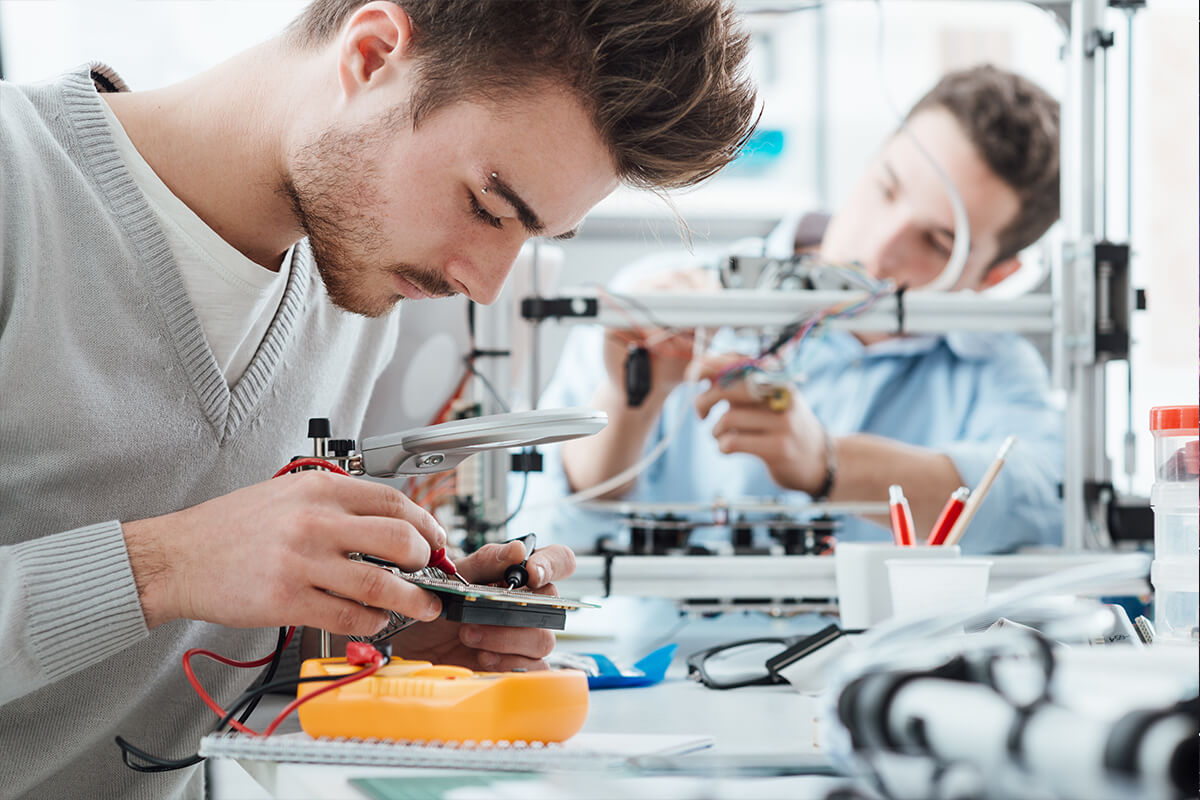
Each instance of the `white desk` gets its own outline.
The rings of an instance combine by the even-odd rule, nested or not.
[[[672,678],[654,687],[594,691],[584,732],[688,733],[713,736],[714,747],[682,757],[696,762],[701,771],[703,760],[723,756],[778,754],[780,764],[795,762],[797,754],[817,754],[814,738],[814,701],[785,687],[751,687],[727,691],[714,691],[682,678]],[[235,764],[221,764],[219,771],[211,772],[215,800],[250,796],[244,776],[238,784],[235,771],[240,767],[260,784],[265,793],[259,797],[312,798],[355,798],[361,795],[347,782],[352,778],[387,776],[432,776],[445,772],[400,768],[360,767],[241,761]],[[804,777],[804,782],[813,786],[837,781]],[[730,797],[744,796],[747,778],[738,779],[742,791],[731,791]],[[781,788],[784,779],[759,779],[767,789],[772,782]],[[570,775],[558,778],[558,785],[570,785]],[[281,727],[280,733],[298,729],[298,725]],[[575,778],[595,783],[598,778]],[[794,788],[796,778],[785,782]]]
[[[814,724],[816,701],[785,686],[749,687],[725,691],[712,690],[685,677],[684,657],[709,644],[760,635],[814,630],[824,624],[816,618],[772,619],[759,615],[724,615],[713,619],[694,618],[681,627],[670,603],[648,603],[625,625],[618,640],[584,640],[563,638],[560,647],[581,652],[647,652],[666,630],[680,645],[666,681],[653,687],[592,691],[584,732],[619,733],[703,734],[713,738],[713,747],[682,757],[696,762],[748,755],[767,757],[777,755],[781,764],[794,763],[798,756],[818,754]],[[431,770],[335,766],[245,761],[226,763],[214,759],[210,772],[215,800],[270,797],[303,798],[358,798],[362,795],[346,782],[352,777],[445,775]],[[816,787],[837,784],[837,779],[809,777],[754,779],[755,797],[824,797],[825,791]],[[274,716],[287,701],[284,697],[266,699],[250,721],[252,726]],[[706,796],[744,797],[749,789],[746,778],[730,779],[726,790]],[[300,730],[294,716],[278,730],[282,733]],[[631,609],[614,604],[612,610],[624,617]],[[652,784],[640,786],[638,792],[657,792]],[[671,784],[671,797],[679,797],[680,785]],[[797,780],[809,788],[797,795]],[[558,779],[559,785],[572,779],[569,775]],[[574,789],[561,790],[574,797]],[[247,773],[259,784],[251,785]]]
[[[750,687],[727,691],[710,690],[683,677],[685,656],[711,644],[766,635],[785,635],[816,631],[826,622],[816,616],[772,617],[759,613],[729,613],[710,618],[694,615],[681,619],[672,600],[640,598],[608,598],[598,620],[584,614],[570,618],[559,648],[581,652],[598,652],[630,662],[670,640],[680,645],[666,682],[647,688],[594,691],[584,731],[596,733],[648,733],[710,735],[715,746],[685,757],[700,764],[738,755],[778,756],[781,764],[794,763],[798,757],[817,753],[816,701],[784,686]],[[429,770],[328,766],[242,761],[241,788],[227,792],[220,773],[238,765],[216,764],[213,797],[222,800],[235,797],[354,798],[362,795],[346,782],[351,778],[385,775],[414,777],[432,774]],[[810,776],[766,779],[736,778],[725,784],[715,776],[684,785],[659,783],[620,793],[626,797],[719,798],[754,797],[821,798],[837,779]],[[655,571],[654,583],[660,591],[671,587],[694,592],[698,577],[684,574],[683,568],[708,569],[719,566],[714,558],[663,558],[633,557],[627,566]],[[1103,559],[1103,555],[1061,555],[1057,558],[1006,556],[1002,573],[1025,577]],[[549,796],[601,798],[616,794],[615,786],[574,774],[557,781]],[[832,590],[832,558],[784,560],[788,567],[820,570],[806,577]],[[595,563],[585,562],[567,595],[590,594],[584,587],[596,580]],[[261,708],[252,723],[271,718],[284,704],[278,700]],[[1140,594],[1146,588],[1141,580],[1106,589]],[[294,720],[279,732],[299,730]],[[260,787],[246,785],[248,771]],[[609,794],[597,794],[598,784]]]

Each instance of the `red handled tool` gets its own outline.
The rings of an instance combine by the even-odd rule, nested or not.
[[[890,518],[894,540],[897,546],[911,546],[915,545],[914,530],[914,525],[909,504],[903,493],[901,486],[892,484],[889,488],[889,504]]]
[[[468,581],[461,576],[453,562],[446,555],[446,549],[443,547],[432,551],[428,566],[438,569],[447,574],[454,577],[464,585],[471,585]]]

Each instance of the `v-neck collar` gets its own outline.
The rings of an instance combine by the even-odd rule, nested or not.
[[[223,442],[234,436],[262,398],[281,363],[283,351],[297,326],[311,282],[312,255],[306,239],[295,247],[286,287],[279,307],[246,371],[231,389],[220,370],[186,290],[180,270],[157,217],[118,153],[98,91],[128,91],[126,83],[108,66],[94,62],[70,73],[62,85],[62,96],[84,156],[83,160],[140,257],[136,266],[150,288],[181,365],[219,442]]]

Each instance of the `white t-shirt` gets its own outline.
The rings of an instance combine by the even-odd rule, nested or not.
[[[236,384],[253,358],[280,304],[286,286],[294,247],[286,253],[279,271],[274,272],[252,261],[219,236],[168,188],[136,149],[118,119],[105,101],[102,105],[112,130],[117,149],[160,222],[182,274],[183,281],[210,348],[228,386]]]

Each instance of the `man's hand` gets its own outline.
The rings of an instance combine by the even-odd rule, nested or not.
[[[699,416],[705,419],[716,404],[723,400],[729,403],[728,409],[712,429],[722,453],[747,453],[761,458],[773,480],[783,488],[814,493],[823,484],[826,467],[825,439],[821,425],[797,389],[791,386],[789,407],[781,411],[771,410],[765,397],[755,394],[747,380],[740,379],[727,386],[720,386],[716,377],[734,364],[745,360],[745,355],[723,354],[702,359],[697,362],[698,378],[712,380],[712,386],[697,397],[696,406]]]
[[[544,669],[547,665],[541,660],[553,650],[555,639],[551,631],[542,629],[455,623],[443,619],[431,623],[411,626],[390,639],[396,655],[406,658],[427,660],[439,664],[455,664],[479,671],[509,671],[515,669]],[[487,545],[471,555],[456,561],[456,565],[465,578],[476,584],[500,583],[507,567],[525,558],[524,543],[514,542]],[[568,577],[575,570],[575,558],[572,550],[560,545],[551,545],[535,551],[525,562],[529,576],[528,588],[540,594],[558,596],[552,580]]]
[[[645,346],[649,352],[651,360],[651,395],[662,400],[684,380],[686,367],[693,357],[693,331],[659,332],[644,334],[635,330],[610,329],[605,336],[604,360],[610,383],[624,393],[624,366],[631,346]],[[714,291],[720,288],[716,277],[712,271],[694,268],[668,271],[648,276],[634,284],[632,291],[641,292],[675,291],[684,292]],[[632,316],[638,317],[637,309],[628,309]]]
[[[395,562],[410,571],[426,566],[432,548],[443,547],[447,536],[433,516],[391,486],[317,470],[284,475],[171,514],[122,525],[148,628],[176,618],[204,620],[235,627],[309,626],[340,634],[371,635],[387,624],[387,608],[420,620],[435,620],[441,609],[439,598],[376,566],[350,561],[346,554],[359,551]]]
[[[609,330],[605,336],[604,359],[608,380],[600,383],[591,401],[591,406],[608,414],[609,424],[596,435],[564,442],[561,449],[564,472],[573,491],[587,490],[624,472],[637,460],[670,392],[682,382],[693,353],[693,333],[689,331],[671,331]],[[719,288],[712,272],[696,269],[689,269],[657,274],[642,280],[633,287],[635,291],[682,290],[699,291]],[[631,345],[646,347],[650,354],[650,386],[648,396],[636,407],[629,407],[625,387],[624,366]],[[633,486],[632,480],[598,495],[603,499],[620,497]]]

